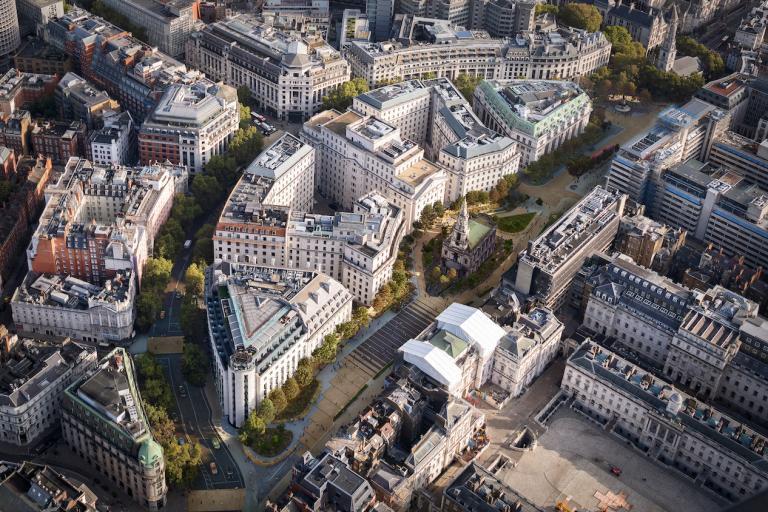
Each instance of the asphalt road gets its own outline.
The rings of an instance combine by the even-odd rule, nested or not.
[[[213,424],[212,413],[202,388],[190,385],[185,381],[181,371],[181,355],[176,355],[157,356],[157,360],[164,368],[174,395],[174,403],[169,413],[176,416],[177,437],[182,437],[187,442],[199,442],[203,452],[202,456],[203,464],[198,481],[194,483],[194,488],[203,489],[243,488],[244,483],[241,473],[224,443],[220,440],[220,449],[215,449],[212,443],[213,439],[218,437]],[[210,462],[215,462],[218,468],[217,474],[213,475],[210,470]],[[184,387],[185,393],[181,393],[180,386]]]

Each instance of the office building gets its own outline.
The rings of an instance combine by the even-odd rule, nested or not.
[[[475,0],[475,4],[484,3],[482,20],[484,29],[494,38],[512,38],[524,32],[533,32],[535,28],[535,10],[536,2],[529,0],[495,0],[481,1]]]
[[[395,0],[366,0],[366,14],[370,24],[370,29],[372,37],[371,41],[384,41],[389,39],[393,21]]]
[[[135,163],[136,144],[132,117],[129,112],[120,112],[112,110],[103,113],[103,127],[90,133],[86,150],[88,159],[96,165],[105,166],[119,166]]]
[[[536,298],[549,309],[556,311],[566,303],[568,290],[574,277],[584,262],[592,253],[604,251],[612,244],[619,228],[620,221],[623,216],[626,203],[626,195],[608,191],[598,186],[548,228],[537,238],[528,242],[528,247],[519,255],[515,279],[514,290],[523,296]]]
[[[330,25],[330,12],[328,0],[263,0],[263,6],[261,10],[261,16],[266,24],[272,26],[276,29],[292,32],[315,35],[325,39]]]
[[[428,74],[453,79],[462,72],[488,79],[509,80],[518,78],[571,80],[589,74],[608,63],[611,45],[601,32],[590,33],[566,27],[546,32],[527,32],[510,39],[492,39],[486,31],[461,30],[444,20],[396,15],[392,40],[378,43],[352,42],[344,53],[350,64],[353,76],[365,78],[372,87],[387,81],[420,78]]]
[[[0,72],[5,72],[10,65],[10,58],[13,52],[18,48],[21,43],[19,21],[17,13],[15,0],[3,0],[0,3],[0,11],[3,14],[0,20]]]
[[[97,89],[75,73],[69,72],[63,76],[56,87],[55,96],[59,115],[64,118],[80,121],[90,130],[103,125],[102,117],[105,110],[119,110],[120,106],[117,101],[111,98],[108,93]]]
[[[641,214],[622,216],[614,246],[615,250],[628,256],[639,265],[653,270],[663,275],[668,275],[675,256],[685,243],[687,232],[680,228],[674,228],[651,219]]]
[[[45,191],[47,203],[27,251],[28,268],[33,272],[69,275],[94,284],[100,284],[122,271],[132,272],[140,280],[144,263],[153,250],[155,237],[169,215],[175,194],[186,190],[186,168],[167,165],[156,165],[132,168],[95,166],[85,159],[71,158],[55,181],[51,181]]]
[[[246,86],[251,90],[252,100],[257,108],[279,119],[299,122],[307,119],[321,108],[323,97],[336,87],[350,78],[349,66],[341,54],[318,37],[301,37],[296,34],[277,30],[247,15],[242,15],[229,20],[211,24],[191,35],[186,47],[186,62],[215,80],[219,80],[234,87]]]
[[[366,42],[371,41],[372,33],[368,16],[365,12],[362,12],[358,9],[344,9],[342,16],[341,21],[336,30],[337,38],[337,47],[343,55],[345,50],[352,41],[359,41]]]
[[[6,117],[26,108],[31,104],[43,98],[53,94],[58,82],[58,77],[51,75],[46,75],[22,72],[11,68],[0,77],[0,117]]]
[[[67,274],[56,274],[29,272],[12,296],[11,305],[16,331],[35,337],[66,337],[94,343],[116,343],[131,339],[135,317],[134,301],[138,284],[131,270],[114,271],[114,276],[104,280],[102,285],[91,284]]]
[[[463,200],[457,219],[450,234],[443,242],[441,250],[441,259],[444,266],[449,269],[456,269],[459,275],[469,275],[476,271],[493,253],[496,247],[496,226],[490,219],[482,216],[470,219],[467,207],[466,200]]]
[[[29,462],[24,462],[20,464],[3,461],[0,464],[0,500],[8,507],[17,512],[95,512],[99,511],[98,497],[84,484],[68,477],[49,467]]]
[[[494,355],[492,376],[489,380],[515,397],[521,395],[555,358],[559,352],[561,339],[564,326],[549,309],[537,307],[519,317],[508,332],[499,341]]]
[[[136,123],[141,123],[154,108],[167,88],[174,83],[191,84],[204,77],[201,72],[190,70],[182,63],[131,36],[125,30],[81,9],[74,9],[46,25],[46,35],[48,43],[72,57],[76,73],[95,86],[104,90],[132,115]]]
[[[136,26],[144,29],[147,37],[147,43],[158,48],[162,52],[175,57],[183,56],[186,42],[195,27],[196,21],[199,16],[199,0],[104,0],[104,5],[126,17]]]
[[[676,389],[671,384],[614,353],[587,340],[576,351],[568,360],[561,386],[562,390],[575,400],[574,408],[583,411],[603,425],[605,429],[619,435],[648,455],[649,459],[676,470],[727,499],[733,501],[742,499],[764,490],[768,485],[768,473],[766,469],[765,439],[748,425],[693,397]]]
[[[32,39],[24,42],[14,56],[14,66],[18,71],[28,73],[63,76],[73,69],[72,59],[67,54],[60,50],[55,48],[40,40],[36,39]]]
[[[24,36],[35,35],[39,36],[44,33],[45,25],[51,20],[64,15],[64,0],[17,0],[16,3],[19,20],[21,35]]]
[[[2,442],[22,446],[28,445],[38,440],[40,435],[57,426],[59,421],[62,397],[65,389],[97,364],[96,348],[78,344],[67,339],[62,342],[49,343],[6,334],[3,341],[8,351],[1,354],[2,366],[0,370],[0,438]]]
[[[240,427],[249,415],[271,391],[280,387],[294,372],[300,359],[311,356],[313,350],[320,346],[325,335],[333,333],[337,325],[350,319],[352,310],[352,296],[341,283],[319,272],[250,265],[241,263],[218,262],[206,270],[206,300],[208,325],[211,336],[211,348],[214,355],[214,383],[223,414],[233,426]]]
[[[317,160],[315,182],[319,193],[344,209],[350,209],[356,199],[371,191],[375,190],[403,212],[406,230],[410,231],[425,205],[444,200],[446,176],[443,170],[425,158],[423,149],[413,141],[403,138],[400,129],[379,119],[349,110],[342,114],[335,111],[328,111],[318,115],[306,122],[302,131],[302,138],[315,148]]]
[[[537,160],[542,156],[554,151],[565,142],[582,134],[586,128],[592,111],[592,104],[590,98],[579,86],[572,82],[560,81],[515,80],[511,81],[483,81],[475,91],[473,106],[476,113],[483,123],[490,128],[509,137],[517,142],[524,166]]]
[[[654,196],[663,171],[678,163],[694,158],[704,160],[714,140],[728,128],[729,118],[723,111],[704,101],[694,98],[681,107],[668,109],[660,114],[656,124],[647,132],[639,135],[621,146],[611,164],[606,186],[611,190],[616,190],[627,195],[632,200],[647,205],[651,217],[655,219],[654,204]]]
[[[141,506],[150,510],[158,510],[165,505],[167,490],[163,449],[153,438],[136,381],[136,373],[131,356],[123,348],[116,348],[100,361],[96,370],[65,390],[62,414],[62,432],[65,443],[86,462],[102,473],[106,480],[126,493]]]
[[[186,166],[192,175],[203,171],[206,163],[214,156],[225,153],[229,142],[239,127],[239,107],[236,90],[230,86],[214,83],[206,79],[201,79],[190,85],[184,84],[174,84],[167,89],[155,108],[143,122],[138,134],[139,157],[142,164],[168,161],[173,164]]]
[[[731,131],[726,131],[719,135],[717,139],[711,144],[709,155],[709,162],[726,168],[743,177],[746,182],[756,185],[764,190],[768,190],[768,144],[764,140],[752,140]]]

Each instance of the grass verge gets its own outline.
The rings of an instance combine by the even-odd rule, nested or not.
[[[498,229],[510,233],[517,233],[523,231],[530,223],[536,215],[535,211],[527,213],[501,217],[497,217],[494,219],[497,224]]]

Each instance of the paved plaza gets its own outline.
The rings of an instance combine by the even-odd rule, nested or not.
[[[712,495],[674,471],[665,468],[567,408],[557,412],[548,429],[539,439],[535,449],[522,455],[516,465],[508,464],[497,473],[498,477],[538,506],[551,507],[560,499],[570,497],[570,505],[581,510],[601,510],[599,497],[616,495],[624,497],[633,511],[644,512],[674,512],[688,510],[719,510],[724,505]],[[619,466],[623,473],[618,477],[609,472],[611,465]]]

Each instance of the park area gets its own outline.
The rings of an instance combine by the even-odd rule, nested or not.
[[[570,508],[581,510],[622,510],[609,504],[624,504],[622,509],[652,512],[695,510],[719,510],[723,505],[719,500],[678,473],[662,466],[572,411],[564,409],[557,412],[548,429],[538,440],[538,445],[531,451],[525,452],[514,467],[508,464],[498,472],[499,478],[539,507],[547,508],[568,497]],[[620,477],[610,473],[613,465],[621,468]]]

